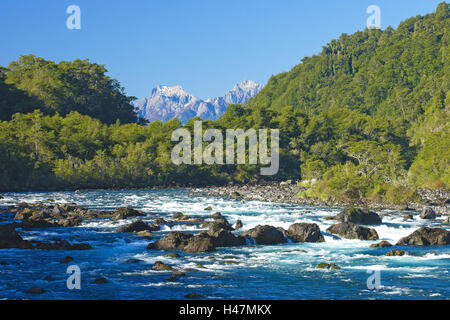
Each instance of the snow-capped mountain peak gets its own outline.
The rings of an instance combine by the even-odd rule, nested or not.
[[[263,85],[250,80],[244,80],[235,85],[232,90],[228,91],[223,97],[214,98],[202,100],[188,93],[180,86],[164,86],[160,85],[153,89],[148,98],[141,99],[135,102],[134,106],[139,117],[147,119],[151,122],[157,120],[166,121],[177,117],[183,124],[193,117],[198,116],[205,120],[214,120],[220,117],[226,111],[226,107],[230,104],[245,104],[248,100],[256,95],[263,87]]]

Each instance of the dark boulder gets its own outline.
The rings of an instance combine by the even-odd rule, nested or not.
[[[230,231],[221,229],[217,230],[213,228],[210,228],[207,233],[212,239],[213,243],[215,247],[229,247],[245,245],[246,241],[244,237],[235,235]]]
[[[220,212],[217,212],[213,214],[210,216],[214,219],[224,219],[224,218]]]
[[[204,225],[204,226],[208,227],[208,230],[212,232],[214,232],[220,230],[225,230],[232,231],[233,229],[233,228],[229,222],[224,218],[219,218],[211,222],[210,222]]]
[[[263,226],[259,225],[241,234],[241,236],[250,238],[254,239],[257,244],[269,245],[274,244],[286,243],[287,241],[282,232],[276,228],[272,226],[267,225]]]
[[[117,232],[130,233],[134,232],[149,231],[156,231],[160,230],[160,226],[149,223],[146,223],[141,220],[137,220],[137,221],[131,223],[120,227],[117,230]]]
[[[52,242],[38,242],[36,245],[36,249],[47,250],[86,250],[93,249],[91,245],[87,243],[82,243],[72,244],[65,240],[61,240],[59,239]]]
[[[235,227],[234,225],[234,229],[237,229],[235,230],[243,228],[243,224],[241,220],[239,218],[236,222]]]
[[[317,224],[299,223],[295,223],[288,228],[288,235],[290,239],[294,242],[324,242],[325,240],[322,234],[318,225]]]
[[[75,216],[74,217],[70,217],[65,219],[62,219],[58,221],[58,225],[64,227],[73,227],[81,225],[82,221],[83,220],[79,217]]]
[[[342,222],[350,222],[358,224],[371,225],[376,224],[380,224],[382,221],[381,217],[377,213],[370,211],[366,209],[354,208],[348,208],[337,215],[334,219]]]
[[[112,215],[113,219],[118,220],[124,219],[141,216],[145,216],[145,214],[141,211],[139,211],[128,207],[126,208],[119,208],[115,209]]]
[[[173,231],[168,234],[164,237],[160,239],[155,242],[151,243],[147,246],[147,249],[168,250],[183,250],[188,243],[189,239],[194,236],[191,234],[177,231]]]
[[[428,207],[427,207],[423,209],[420,215],[420,218],[423,219],[430,219],[428,220],[434,219],[436,218],[436,214],[434,210],[432,208]]]
[[[444,229],[438,228],[421,227],[421,228],[415,231],[411,234],[405,237],[400,239],[397,243],[397,245],[412,245],[421,246],[442,245],[446,245],[450,244],[450,232]]]
[[[183,249],[185,252],[190,253],[195,253],[210,252],[215,251],[215,247],[214,245],[213,238],[205,233],[201,233],[201,234],[194,236],[189,239],[188,243]]]
[[[23,220],[22,225],[22,227],[26,229],[39,228],[47,228],[56,227],[60,225],[56,222],[50,221],[47,219],[33,220],[27,219],[29,220]]]
[[[31,242],[23,239],[15,229],[14,225],[10,224],[0,225],[0,249],[8,249],[12,248],[25,249],[33,249],[33,246]]]
[[[375,229],[363,227],[354,223],[348,222],[342,222],[332,226],[327,229],[330,233],[335,234],[348,239],[371,240],[378,240],[379,238],[377,233]]]

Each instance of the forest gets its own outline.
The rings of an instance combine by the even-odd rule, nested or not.
[[[170,156],[173,145],[170,134],[182,125],[176,118],[165,123],[156,121],[149,124],[137,118],[131,103],[136,98],[127,96],[119,82],[107,76],[105,66],[82,60],[55,63],[32,55],[23,56],[0,70],[0,191],[99,188],[144,188],[158,186],[199,186],[267,180],[295,180],[310,188],[300,197],[383,200],[396,203],[417,199],[416,190],[422,188],[449,190],[450,132],[448,117],[450,110],[450,55],[449,46],[450,30],[449,5],[443,1],[434,13],[410,18],[394,29],[390,27],[384,30],[367,29],[350,35],[344,34],[324,46],[320,54],[302,59],[292,70],[271,77],[264,89],[245,105],[230,105],[224,115],[216,121],[203,121],[204,128],[231,129],[280,129],[280,171],[272,177],[260,177],[259,165],[173,165]],[[185,127],[193,131],[194,117]]]

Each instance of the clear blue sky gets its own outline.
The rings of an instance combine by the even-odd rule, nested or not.
[[[382,30],[389,26],[396,27],[402,21],[412,16],[433,12],[440,0],[253,0],[67,0],[0,0],[0,25],[2,38],[0,48],[0,65],[5,66],[23,54],[32,54],[56,61],[80,58],[106,65],[109,75],[119,80],[126,89],[127,94],[141,97],[146,96],[155,85],[181,85],[189,92],[201,98],[221,96],[236,83],[245,79],[266,83],[270,75],[289,70],[303,58],[319,52],[322,46],[342,33],[351,33],[364,29],[368,16],[365,9],[372,4],[380,6]],[[81,8],[81,30],[67,30],[66,25],[66,8],[73,3]]]

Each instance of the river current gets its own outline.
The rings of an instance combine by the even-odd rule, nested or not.
[[[384,254],[393,248],[370,248],[371,244],[386,240],[394,244],[423,225],[450,228],[439,218],[431,222],[419,218],[416,211],[413,221],[403,221],[403,211],[376,211],[383,216],[383,224],[374,226],[381,240],[375,241],[347,240],[327,233],[326,229],[334,223],[324,218],[341,212],[343,208],[248,201],[242,203],[236,200],[190,194],[190,190],[108,191],[1,193],[0,207],[23,201],[32,203],[40,201],[73,202],[80,206],[97,210],[109,210],[128,206],[144,211],[148,215],[141,220],[151,222],[153,214],[168,219],[177,211],[193,217],[209,218],[210,214],[218,211],[233,224],[239,219],[243,222],[242,232],[258,225],[270,225],[287,229],[292,224],[298,222],[317,223],[326,239],[324,243],[291,243],[267,246],[248,244],[242,247],[218,248],[216,252],[200,254],[179,253],[180,258],[168,258],[165,251],[146,250],[148,244],[172,231],[201,232],[201,225],[181,223],[163,225],[160,231],[152,232],[155,239],[149,240],[130,234],[114,232],[119,226],[130,223],[131,219],[116,221],[107,218],[85,221],[79,227],[38,229],[22,232],[23,239],[49,241],[55,238],[90,243],[95,249],[78,251],[0,249],[0,260],[7,263],[0,266],[0,299],[183,299],[186,294],[197,293],[204,295],[206,299],[450,299],[450,246],[420,247],[398,247],[406,251],[404,256],[389,257]],[[170,273],[151,270],[154,261],[161,261],[177,269],[192,268],[197,269],[174,281],[166,281]],[[81,289],[69,290],[66,285],[68,265],[78,265],[81,271]],[[314,268],[321,262],[338,264],[341,270],[323,270]],[[35,296],[25,293],[33,286],[44,288],[48,292]],[[65,256],[72,256],[75,260],[63,265],[58,261]],[[104,277],[110,281],[105,284],[93,284],[93,279]],[[3,223],[11,223],[13,215],[2,215]],[[142,260],[138,263],[124,263],[131,258]],[[205,206],[211,206],[214,211],[204,211]],[[51,274],[53,281],[43,280]]]

